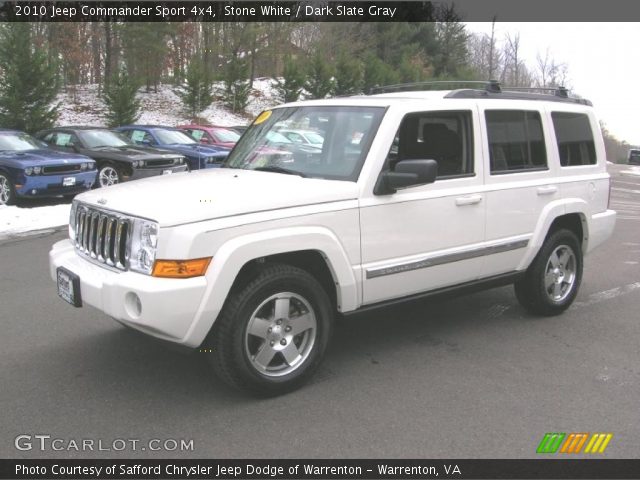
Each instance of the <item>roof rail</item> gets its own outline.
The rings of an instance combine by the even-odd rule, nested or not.
[[[589,100],[570,96],[568,89],[563,86],[555,87],[503,87],[497,79],[487,81],[433,81],[409,83],[375,87],[370,90],[370,94],[428,90],[453,90],[444,97],[447,98],[483,98],[525,100],[537,100],[573,103],[591,106],[592,104]]]
[[[375,87],[370,88],[369,94],[388,93],[395,92],[410,91],[433,90],[444,90],[466,88],[477,88],[481,87],[488,91],[496,93],[500,92],[500,84],[497,80],[481,81],[469,81],[463,80],[459,81],[451,80],[446,80],[442,81],[430,81],[398,84]]]
[[[502,91],[519,92],[539,93],[546,94],[551,94],[560,97],[565,98],[569,98],[569,92],[567,88],[563,86],[556,87],[503,87]]]

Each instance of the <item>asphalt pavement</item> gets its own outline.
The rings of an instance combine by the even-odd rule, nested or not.
[[[541,318],[530,315],[519,306],[510,286],[444,301],[419,302],[347,318],[338,325],[324,365],[311,383],[293,394],[260,401],[232,391],[211,375],[202,353],[185,355],[121,326],[93,308],[74,309],[59,299],[48,273],[47,254],[51,244],[66,235],[65,231],[0,242],[0,458],[143,458],[533,458],[538,445],[546,432],[605,432],[614,434],[606,452],[598,458],[640,458],[640,177],[620,174],[627,167],[613,166],[612,207],[620,213],[613,239],[586,258],[583,283],[575,305],[561,317]],[[193,441],[191,450],[155,451],[145,447],[150,439]],[[82,440],[95,440],[94,449],[81,449]],[[50,436],[44,452],[36,435]],[[51,448],[51,439],[58,439],[59,452]],[[121,451],[118,439],[127,441],[127,447]]]

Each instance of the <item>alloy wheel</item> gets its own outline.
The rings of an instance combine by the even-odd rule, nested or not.
[[[317,329],[317,322],[315,313],[309,302],[300,295],[290,292],[282,292],[271,296],[262,302],[250,317],[245,333],[245,351],[252,367],[265,376],[277,377],[289,374],[299,368],[305,362],[312,350],[316,339]]]

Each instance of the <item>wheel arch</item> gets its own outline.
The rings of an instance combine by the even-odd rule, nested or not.
[[[537,254],[548,236],[559,229],[564,228],[568,229],[575,233],[581,245],[583,253],[588,250],[589,232],[589,217],[587,213],[589,209],[588,203],[582,199],[567,199],[551,203],[544,208],[541,214],[529,244],[527,253],[519,265],[518,270],[526,270]]]
[[[186,336],[186,343],[196,345],[202,342],[211,329],[232,288],[241,286],[252,278],[252,274],[265,263],[282,263],[298,267],[312,274],[326,290],[337,311],[354,311],[359,305],[359,285],[346,252],[333,232],[323,227],[292,227],[246,235],[229,240],[216,251],[206,276],[207,287],[195,321]]]

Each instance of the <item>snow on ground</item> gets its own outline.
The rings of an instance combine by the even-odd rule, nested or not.
[[[57,101],[60,103],[58,125],[76,125],[105,126],[106,108],[99,95],[98,85],[80,85],[69,87],[59,95]],[[68,223],[70,205],[61,205],[27,208],[0,206],[0,238],[22,234],[26,232],[61,226]],[[225,108],[219,99],[210,106],[197,116],[213,125],[228,126],[249,124],[260,112],[281,103],[275,91],[275,80],[268,78],[259,78],[254,80],[249,103],[245,114],[232,113]],[[174,86],[162,84],[158,88],[158,92],[146,92],[142,87],[136,96],[141,102],[141,116],[136,123],[174,126],[191,122],[184,113],[180,99],[174,91]],[[215,95],[219,98],[222,82],[213,85]]]
[[[640,166],[631,166],[630,169],[620,171],[621,174],[627,175],[640,176]]]
[[[68,224],[70,211],[70,204],[61,204],[63,205],[47,206],[32,208],[22,208],[15,206],[6,206],[0,205],[0,239],[35,230],[41,230]]]
[[[100,126],[104,125],[105,107],[99,96],[97,85],[80,85],[69,88],[58,96],[60,107],[59,125],[91,125]],[[223,126],[246,125],[262,111],[281,103],[274,89],[275,81],[269,78],[257,78],[254,82],[249,103],[245,114],[232,113],[225,108],[221,101],[216,101],[197,116],[211,124]],[[141,103],[141,116],[136,123],[143,124],[153,124],[173,126],[191,122],[184,113],[180,98],[176,95],[173,85],[162,85],[158,86],[158,92],[146,92],[144,88],[140,89],[137,96]],[[222,83],[216,83],[213,87],[216,94],[222,89]]]

